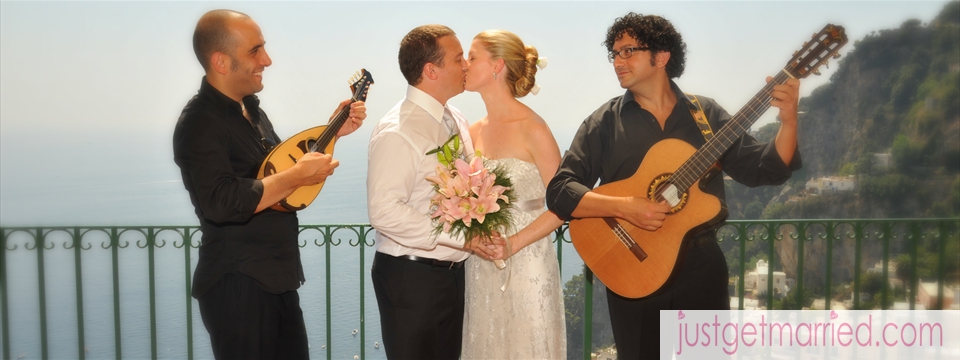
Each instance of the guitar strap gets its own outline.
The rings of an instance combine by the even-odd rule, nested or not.
[[[689,93],[685,93],[689,101],[688,104],[688,109],[700,130],[703,137],[708,142],[712,139],[714,135],[710,125],[704,113],[701,105],[698,99],[695,95]],[[701,178],[701,184],[704,184],[711,179],[722,170],[721,166],[718,159],[711,167]]]

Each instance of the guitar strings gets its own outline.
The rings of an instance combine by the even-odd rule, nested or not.
[[[728,148],[747,131],[752,124],[770,107],[771,95],[773,86],[785,83],[789,77],[786,68],[775,76],[773,80],[765,85],[754,98],[743,107],[722,130],[702,147],[671,176],[669,181],[663,184],[673,183],[679,190],[684,192],[705,173]],[[666,187],[662,185],[654,192],[658,201],[663,199],[663,193]]]
[[[724,128],[704,145],[674,173],[670,176],[669,180],[660,185],[655,191],[655,199],[662,202],[666,184],[672,184],[685,192],[705,173],[736,140],[742,137],[759,117],[768,110],[773,99],[771,95],[774,86],[785,83],[790,77],[804,77],[809,73],[815,71],[823,61],[831,56],[842,46],[844,42],[826,42],[826,33],[818,39],[815,34],[814,40],[804,44],[804,48],[797,52],[804,54],[799,58],[795,57],[769,82],[738,112],[732,118]],[[797,67],[803,67],[803,72],[797,73]],[[801,59],[807,60],[801,64]],[[806,50],[811,45],[812,49]]]

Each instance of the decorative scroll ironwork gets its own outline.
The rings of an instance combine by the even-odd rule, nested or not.
[[[926,274],[924,280],[938,283],[937,307],[943,305],[944,283],[957,282],[955,268],[958,254],[946,251],[949,245],[960,241],[960,219],[949,219],[909,219],[730,221],[718,229],[717,236],[722,248],[726,250],[736,289],[737,307],[744,308],[746,299],[752,296],[746,293],[748,247],[754,255],[767,259],[767,279],[773,279],[775,272],[794,276],[796,283],[790,290],[797,300],[790,306],[803,307],[805,298],[814,293],[824,295],[826,309],[830,309],[834,299],[849,292],[851,307],[857,309],[871,303],[871,299],[861,299],[861,275],[878,271],[885,281],[897,274],[904,275],[905,297],[914,299],[918,297],[921,278],[918,273],[920,249],[935,249],[935,275]],[[157,323],[157,292],[171,290],[157,288],[155,277],[157,266],[155,260],[159,252],[182,250],[184,262],[182,287],[187,326],[186,332],[187,358],[193,358],[193,317],[191,291],[192,274],[191,261],[201,245],[202,232],[195,226],[153,226],[131,227],[114,226],[110,227],[0,227],[0,306],[2,321],[3,358],[10,359],[11,336],[9,314],[23,310],[9,307],[9,276],[19,277],[22,269],[8,268],[11,257],[36,259],[36,281],[39,292],[39,313],[35,316],[39,322],[42,357],[49,357],[47,308],[58,305],[62,299],[46,296],[48,277],[72,276],[76,281],[77,358],[85,359],[84,277],[82,263],[86,254],[96,251],[94,243],[100,241],[100,248],[109,251],[112,273],[114,351],[117,358],[122,358],[120,319],[121,314],[120,259],[131,256],[125,250],[133,243],[137,249],[146,249],[146,262],[136,264],[148,269],[149,303],[151,358],[158,358]],[[366,253],[374,248],[373,228],[368,224],[301,225],[298,244],[302,249],[311,245],[323,251],[325,272],[326,326],[325,353],[332,359],[331,316],[330,302],[335,298],[331,284],[331,253],[333,247],[348,246],[357,249],[360,260],[356,269],[359,274],[360,304],[359,335],[361,344],[365,344],[366,332],[363,316],[367,300],[364,287]],[[50,253],[62,250],[69,252],[73,259],[72,274],[46,272]],[[563,250],[572,251],[567,225],[563,224],[554,234],[558,259],[562,261]],[[592,301],[585,301],[585,342],[592,340]],[[878,307],[887,309],[891,288],[882,286]],[[585,269],[586,295],[592,298],[593,278],[589,269]],[[766,289],[755,289],[756,293],[774,294],[773,281],[767,281]],[[906,256],[908,264],[891,267],[895,256]],[[839,285],[848,280],[854,285],[849,290]],[[365,356],[365,345],[360,345],[360,358]]]

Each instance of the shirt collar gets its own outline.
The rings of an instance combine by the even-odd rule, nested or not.
[[[427,112],[439,122],[442,123],[445,106],[438,101],[432,96],[416,87],[408,85],[406,96],[407,99]]]
[[[690,106],[692,104],[686,95],[678,86],[673,80],[669,80],[671,88],[675,94],[675,95],[678,100],[683,102],[685,106]],[[619,112],[622,113],[626,105],[631,102],[635,103],[638,107],[642,108],[636,101],[631,91],[627,89],[620,104]]]
[[[214,102],[218,107],[225,108],[237,111],[242,117],[242,110],[239,103],[222,93],[208,82],[206,76],[204,76],[201,82],[199,93]],[[256,95],[250,95],[243,98],[242,100],[249,113],[254,120],[255,123],[259,122],[260,115],[258,110],[260,101]]]

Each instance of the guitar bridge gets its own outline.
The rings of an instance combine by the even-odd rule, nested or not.
[[[635,257],[641,262],[645,260],[648,256],[645,251],[641,248],[625,229],[613,218],[605,217],[603,219],[608,226],[612,229],[614,234],[623,245],[628,248]]]

